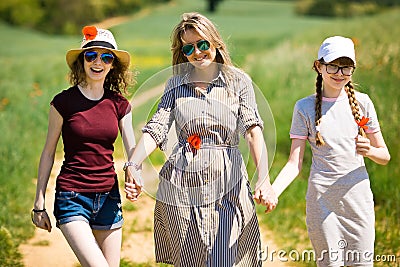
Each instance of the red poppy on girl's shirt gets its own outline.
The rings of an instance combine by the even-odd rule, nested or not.
[[[369,129],[367,128],[369,127],[365,124],[367,124],[369,120],[370,119],[363,116],[360,121],[358,121],[356,120],[357,125],[365,130]]]

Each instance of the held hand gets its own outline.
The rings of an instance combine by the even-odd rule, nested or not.
[[[371,146],[370,141],[368,138],[358,135],[356,138],[356,152],[361,155],[365,157],[367,157],[368,156],[371,149]]]
[[[141,176],[141,170],[137,170],[134,168],[127,168],[125,172],[125,187],[124,192],[126,193],[126,197],[129,201],[134,202],[138,200],[139,195],[140,195],[142,190],[143,184]]]
[[[255,192],[253,196],[253,197],[258,205],[259,204],[266,206],[266,208],[265,213],[269,213],[275,209],[278,203],[278,199],[275,192],[272,187],[268,179],[263,180],[265,181],[257,182]]]
[[[139,186],[135,183],[127,183],[126,181],[124,192],[126,193],[126,197],[129,201],[133,202],[137,201],[140,194],[141,194],[142,188],[143,187]]]
[[[31,216],[32,222],[36,227],[46,230],[49,232],[51,232],[52,226],[51,227],[51,222],[46,210],[40,211],[36,211],[32,210],[31,212]]]

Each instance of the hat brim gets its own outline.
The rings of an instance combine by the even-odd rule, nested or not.
[[[356,63],[354,55],[349,55],[351,54],[346,55],[342,53],[329,53],[323,57],[323,60],[328,63],[333,61],[339,58],[346,57],[352,60],[355,65]]]
[[[106,49],[112,51],[122,64],[128,68],[130,67],[130,55],[127,51],[108,48],[107,48],[100,46],[93,46],[89,47],[80,49],[72,49],[67,52],[66,57],[66,62],[71,70],[74,63],[77,59],[80,53],[87,50],[91,49],[96,48]]]

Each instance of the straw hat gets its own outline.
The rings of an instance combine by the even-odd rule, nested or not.
[[[117,44],[112,33],[109,30],[96,28],[95,26],[85,26],[82,30],[83,35],[83,39],[81,45],[79,49],[72,49],[67,52],[66,57],[67,64],[71,68],[73,64],[76,60],[81,52],[89,49],[96,48],[104,48],[109,50],[113,52],[115,56],[119,59],[120,62],[128,68],[130,64],[130,54],[126,51],[122,50],[118,50]]]

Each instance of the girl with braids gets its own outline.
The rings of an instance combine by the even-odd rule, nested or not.
[[[318,59],[314,63],[313,69],[317,72],[316,89],[316,94],[297,101],[294,110],[290,135],[292,142],[290,155],[287,163],[281,171],[272,186],[275,192],[279,196],[301,171],[307,139],[312,151],[312,164],[310,172],[306,201],[306,220],[309,236],[314,249],[318,266],[373,266],[374,240],[374,206],[369,177],[362,157],[366,157],[379,164],[386,165],[391,158],[382,135],[373,103],[367,95],[355,91],[351,78],[356,66],[354,45],[351,39],[335,36],[326,39],[322,44],[318,53]]]

